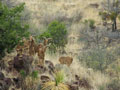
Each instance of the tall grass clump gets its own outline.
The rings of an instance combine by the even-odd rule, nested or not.
[[[55,74],[54,81],[50,81],[45,83],[43,86],[42,90],[69,90],[69,86],[63,83],[64,81],[65,76],[64,76],[63,72],[59,71],[56,73]]]

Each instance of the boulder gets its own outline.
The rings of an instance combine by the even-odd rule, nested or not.
[[[38,72],[42,74],[46,72],[47,70],[48,69],[44,66],[39,66],[39,64],[36,68],[36,70],[40,71]]]
[[[9,90],[9,86],[7,85],[6,84],[4,81],[0,81],[0,90]]]
[[[21,79],[19,78],[13,78],[14,85],[15,85],[18,90],[21,86]]]
[[[89,89],[91,89],[91,86],[88,80],[84,78],[82,79],[80,79],[79,82],[79,86],[82,87]]]
[[[45,75],[42,75],[40,78],[43,84],[44,83],[50,81],[50,77]]]
[[[5,78],[4,81],[6,84],[6,85],[11,86],[13,83],[11,79],[9,78]]]
[[[12,84],[12,82],[10,78],[4,78],[4,80],[0,81],[0,90],[9,90],[9,89]]]
[[[13,67],[19,72],[22,70],[26,71],[27,74],[31,72],[32,68],[33,57],[31,56],[26,55],[22,55],[22,57],[17,56],[14,58]]]
[[[55,71],[55,67],[53,63],[51,61],[45,60],[45,65],[48,70],[49,74],[51,74],[52,75]]]

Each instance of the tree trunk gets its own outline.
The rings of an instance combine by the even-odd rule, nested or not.
[[[117,25],[116,18],[115,18],[112,25],[112,32],[115,32],[117,29]]]
[[[117,26],[116,17],[114,21],[115,27],[115,32],[117,30]]]
[[[114,29],[114,22],[112,25],[112,32],[116,31]]]

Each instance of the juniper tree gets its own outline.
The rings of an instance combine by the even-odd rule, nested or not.
[[[101,5],[103,5],[102,12],[100,12],[101,17],[102,15],[103,22],[104,20],[107,24],[108,20],[110,20],[112,24],[112,30],[113,32],[117,30],[117,18],[119,17],[120,13],[120,0],[107,0]]]
[[[27,37],[29,34],[27,30],[28,30],[29,26],[26,24],[25,26],[21,20],[21,15],[23,14],[21,14],[24,9],[24,4],[21,4],[15,7],[11,8],[10,8],[1,2],[0,3],[0,58],[4,56],[5,54],[5,50],[7,50],[7,52],[10,52],[18,43],[20,39],[21,41],[22,37]]]

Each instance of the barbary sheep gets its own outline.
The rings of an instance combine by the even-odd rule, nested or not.
[[[61,64],[67,64],[65,65],[70,66],[73,61],[73,58],[68,56],[65,57],[63,56],[59,58],[60,65]]]

